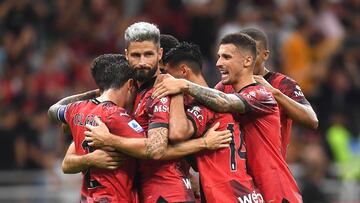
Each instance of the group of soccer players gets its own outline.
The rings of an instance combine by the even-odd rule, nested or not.
[[[286,148],[289,143],[292,119],[312,128],[318,127],[316,115],[295,81],[281,74],[268,71],[264,66],[269,54],[266,35],[258,29],[245,29],[241,32],[227,35],[220,42],[218,53],[217,67],[221,74],[221,81],[214,89],[209,88],[201,72],[202,64],[202,57],[198,46],[184,42],[179,42],[172,36],[162,35],[155,25],[143,21],[129,26],[125,32],[126,54],[107,54],[99,56],[94,60],[90,70],[99,89],[64,98],[49,108],[49,115],[52,120],[62,122],[70,127],[73,140],[65,156],[62,167],[65,173],[83,173],[83,181],[80,202],[238,202],[302,202],[298,187],[285,161]],[[189,172],[190,167],[199,174],[199,180]],[[199,182],[201,196],[194,187]]]

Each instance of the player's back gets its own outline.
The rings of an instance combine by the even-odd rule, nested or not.
[[[84,133],[86,124],[95,125],[94,117],[97,116],[108,126],[110,131],[114,134],[122,135],[130,137],[143,137],[143,135],[134,130],[132,133],[129,123],[134,122],[124,109],[118,107],[113,103],[109,101],[101,102],[93,98],[92,100],[77,102],[68,105],[66,109],[65,118],[71,129],[77,154],[81,155],[92,152],[94,149],[86,144],[88,143],[84,140],[85,136]],[[133,181],[136,168],[136,159],[127,156],[126,159],[118,169],[114,170],[109,170],[94,168],[90,168],[83,172],[83,183],[82,190],[88,190],[88,196],[92,199],[89,201],[126,202],[136,202],[136,191],[133,186]]]
[[[248,170],[254,179],[255,183],[263,195],[266,202],[282,202],[283,198],[291,202],[302,202],[301,197],[295,181],[281,153],[282,144],[281,143],[280,123],[279,110],[277,104],[270,91],[263,86],[254,83],[245,87],[235,94],[243,100],[246,106],[244,115],[239,113],[235,115],[235,119],[239,121],[242,125],[247,148],[248,162]]]
[[[247,174],[246,167],[246,149],[243,134],[240,129],[239,123],[234,120],[232,114],[226,113],[216,113],[201,105],[194,103],[187,106],[187,112],[188,118],[192,120],[195,130],[194,137],[199,137],[204,136],[208,128],[218,122],[221,124],[217,130],[230,130],[232,133],[232,140],[229,147],[214,151],[203,151],[196,154],[196,159],[203,191],[205,197],[202,197],[208,202],[235,202],[250,200],[259,200],[263,198],[255,187],[251,176]]]
[[[308,101],[306,99],[298,84],[294,80],[283,74],[276,72],[268,72],[264,77],[264,79],[268,81],[274,88],[278,89],[284,94],[295,101],[300,103],[302,104],[306,104],[310,105]],[[285,160],[286,156],[287,148],[290,142],[291,134],[292,120],[288,115],[285,109],[284,109],[280,106],[279,105],[280,113],[281,130],[282,146],[282,154]]]
[[[140,161],[140,173],[141,193],[140,197],[143,202],[157,202],[161,200],[171,202],[190,202],[194,201],[194,196],[190,184],[188,167],[184,163],[184,159],[177,159],[173,160],[167,161],[143,160]],[[138,93],[136,101],[134,114],[136,119],[142,127],[143,129],[147,131],[151,129],[161,127],[168,128],[169,116],[169,110],[170,98],[166,97],[159,99],[154,99],[150,97],[154,89],[151,84]]]

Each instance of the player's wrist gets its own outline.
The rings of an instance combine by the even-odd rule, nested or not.
[[[103,145],[105,146],[103,147],[112,147],[112,146],[115,141],[115,136],[114,136],[109,132],[108,132],[105,137]]]
[[[181,92],[188,92],[189,88],[190,88],[190,84],[189,81],[188,81],[184,79],[180,79],[181,83],[181,88],[180,86]]]
[[[205,137],[202,137],[202,148],[204,149],[208,149],[209,146],[207,141]]]
[[[273,95],[275,98],[280,96],[281,92],[281,91],[275,88],[272,88],[271,91]]]
[[[91,153],[90,153],[83,155],[82,158],[83,161],[82,161],[85,168],[92,167],[93,165],[93,159],[92,159],[93,157]]]

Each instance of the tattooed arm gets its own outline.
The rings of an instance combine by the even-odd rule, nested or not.
[[[160,83],[155,86],[155,90],[152,97],[160,98],[169,95],[176,94],[181,92],[189,94],[197,100],[213,110],[219,112],[232,112],[241,113],[245,112],[245,105],[244,101],[240,99],[240,98],[233,94],[226,94],[220,91],[206,87],[201,86],[191,82],[184,79],[177,79],[169,77],[165,79]]]
[[[62,99],[56,103],[51,106],[48,111],[48,115],[51,121],[56,122],[60,121],[57,115],[60,108],[70,103],[83,100],[95,98],[99,93],[99,90],[97,89],[95,90],[87,91],[87,92],[79,94],[66,97]]]
[[[134,157],[145,159],[166,160],[179,158],[205,149],[215,150],[221,148],[228,147],[228,143],[231,138],[231,134],[228,130],[224,131],[215,131],[220,124],[217,124],[208,130],[205,137],[191,140],[174,145],[168,145],[168,129],[163,127],[150,129],[148,132],[148,138],[127,138],[115,135],[110,133],[106,125],[95,116],[95,120],[99,126],[95,126],[85,125],[91,131],[85,131],[86,136],[85,140],[87,140],[89,145],[97,148],[108,147],[112,147],[119,151]]]
[[[148,130],[148,138],[136,138],[144,135],[137,133],[126,123],[120,122],[116,124],[119,129],[123,129],[123,132],[127,134],[127,135],[116,134],[110,133],[109,129],[98,117],[94,117],[94,120],[97,124],[97,126],[86,125],[86,128],[90,131],[85,131],[85,140],[89,141],[88,145],[97,148],[102,148],[111,147],[126,154],[137,158],[146,159],[159,159],[162,155],[167,147],[168,141],[168,129],[164,127],[159,127]],[[130,132],[133,136],[129,139]]]

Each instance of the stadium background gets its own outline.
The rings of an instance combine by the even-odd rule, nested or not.
[[[338,203],[343,202],[351,203],[360,202],[360,149],[359,145],[360,105],[360,0],[163,0],[59,0],[55,1],[35,0],[0,0],[0,183],[0,202],[78,202],[80,176],[76,175],[63,175],[60,166],[69,138],[61,134],[58,126],[49,123],[46,113],[49,106],[56,101],[65,96],[95,88],[89,73],[89,65],[95,56],[105,53],[123,53],[124,46],[123,33],[127,26],[136,21],[145,21],[157,23],[162,33],[175,35],[178,39],[197,43],[202,48],[205,64],[203,71],[209,83],[215,85],[219,77],[215,66],[217,42],[226,33],[235,32],[244,27],[254,26],[263,29],[269,36],[271,56],[267,64],[269,69],[287,74],[297,80],[318,115],[319,127],[316,131],[308,130],[294,125],[291,145],[287,159],[291,169],[299,184],[305,203],[320,202]]]

